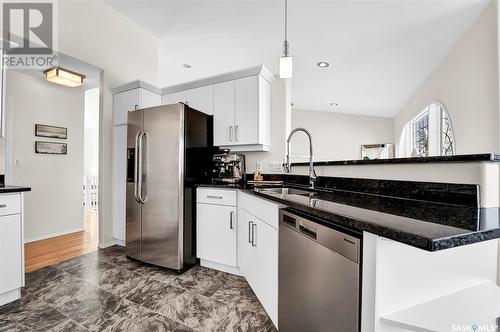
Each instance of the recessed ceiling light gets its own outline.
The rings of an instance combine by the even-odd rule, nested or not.
[[[183,64],[183,67],[187,69],[193,68],[192,67],[192,66],[188,64]]]
[[[329,104],[331,105],[329,106],[336,107],[338,106],[338,103],[333,102]]]
[[[329,63],[328,62],[320,61],[322,62],[318,62],[316,65],[321,68],[324,68],[329,67]]]

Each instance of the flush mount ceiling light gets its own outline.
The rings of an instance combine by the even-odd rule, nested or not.
[[[333,102],[329,104],[331,105],[329,106],[336,107],[338,106],[338,103]]]
[[[321,68],[324,68],[329,67],[330,64],[328,62],[320,61],[322,62],[318,62],[316,65]]]
[[[60,67],[54,67],[48,69],[43,72],[46,79],[50,82],[60,84],[69,87],[77,87],[83,84],[83,82],[86,77],[85,75],[76,72]]]
[[[192,67],[192,66],[188,64],[183,64],[183,67],[187,69],[193,68]]]
[[[292,78],[293,74],[293,60],[289,53],[289,43],[287,39],[287,35],[288,13],[288,4],[287,0],[285,0],[285,19],[284,30],[285,32],[284,37],[285,37],[283,45],[283,55],[280,59],[279,68],[279,74],[280,78]]]

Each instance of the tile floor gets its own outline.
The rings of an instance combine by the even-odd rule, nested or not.
[[[130,260],[125,257],[123,247],[113,246],[51,266],[34,271],[26,274],[26,286],[21,300],[0,307],[0,331],[156,331],[277,331],[245,280],[240,277],[206,268],[197,266],[180,275],[169,271]]]

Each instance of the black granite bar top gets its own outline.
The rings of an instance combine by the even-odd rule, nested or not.
[[[0,187],[0,194],[9,193],[24,192],[31,191],[31,189],[30,187],[20,186],[16,186],[7,185]]]
[[[436,251],[492,239],[500,238],[500,208],[474,208],[401,199],[377,197],[373,195],[336,192],[327,193],[314,196],[273,194],[265,193],[263,189],[246,189],[246,191],[258,196],[278,202],[306,215],[327,226],[339,226],[358,232],[366,231],[383,237],[401,242],[428,251]]]
[[[225,186],[203,185],[203,187],[232,188],[243,190],[248,193],[283,204],[295,212],[332,228],[341,227],[356,232],[366,231],[377,235],[429,251],[436,251],[493,239],[500,238],[500,208],[480,208],[472,206],[437,203],[433,202],[412,199],[391,197],[364,193],[358,193],[332,189],[321,188],[310,194],[285,194],[265,191],[266,187],[242,186]],[[307,192],[306,187],[296,184],[288,185],[288,187],[300,188]]]
[[[419,157],[397,158],[385,159],[353,160],[315,161],[314,166],[329,166],[352,165],[362,165],[385,164],[401,164],[424,163],[436,163],[451,162],[455,163],[476,162],[500,162],[500,154],[488,153],[482,154],[468,154],[464,155],[442,156]],[[292,164],[292,166],[309,166],[309,162],[297,162]]]

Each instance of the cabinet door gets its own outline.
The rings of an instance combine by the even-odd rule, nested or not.
[[[140,88],[131,90],[115,94],[113,97],[113,121],[114,125],[122,125],[127,124],[127,118],[128,112],[140,107]]]
[[[234,124],[235,88],[235,81],[222,82],[224,83],[215,84],[213,89],[214,95],[214,145],[219,146],[226,146],[234,144]]]
[[[257,249],[256,270],[258,275],[258,279],[255,292],[266,311],[275,325],[278,326],[278,238],[278,230],[259,220],[257,226],[254,230],[254,236]]]
[[[161,97],[160,95],[153,92],[145,89],[141,89],[141,97],[140,108],[145,108],[159,106],[161,105]]]
[[[207,114],[213,115],[213,85],[208,85],[210,86],[206,86],[188,90],[186,92],[186,103],[192,108]]]
[[[186,101],[186,91],[181,91],[179,92],[172,93],[164,95],[163,95],[161,99],[161,103],[162,105],[166,105],[175,104],[180,102],[185,103]]]
[[[236,207],[205,204],[198,203],[197,206],[197,257],[203,259],[235,267],[237,266],[237,233]]]
[[[113,179],[112,177],[113,185],[113,237],[121,241],[125,242],[126,200],[126,191],[127,147],[127,125],[122,125],[120,126],[114,126],[113,131]]]
[[[20,214],[19,214],[0,217],[0,294],[22,287],[23,260],[22,253],[23,242],[22,244],[21,223]]]
[[[235,111],[234,115],[235,127],[235,144],[240,145],[259,144],[259,83],[258,76],[252,76],[244,78],[235,81],[234,96],[234,107]]]
[[[238,246],[237,254],[238,252],[237,258],[238,266],[243,274],[246,275],[249,268],[249,250],[250,252],[249,229],[250,216],[244,209],[238,208],[238,235],[237,248]]]
[[[258,270],[258,257],[257,253],[258,247],[258,242],[256,242],[254,236],[257,232],[259,220],[245,210],[239,209],[242,219],[238,221],[240,225],[238,233],[239,238],[238,255],[238,260],[240,268],[245,276],[246,280],[254,291],[259,288],[259,274],[263,272]]]

